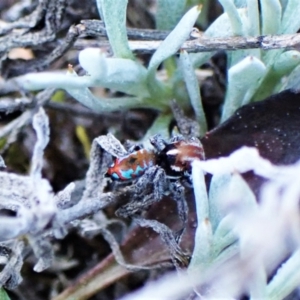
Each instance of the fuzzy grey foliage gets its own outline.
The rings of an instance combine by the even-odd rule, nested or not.
[[[91,164],[86,176],[85,187],[81,184],[72,182],[66,188],[55,195],[49,182],[42,178],[43,157],[45,148],[49,141],[49,121],[44,111],[42,107],[34,116],[32,123],[37,136],[37,141],[34,147],[30,171],[29,175],[25,176],[0,171],[0,182],[1,186],[0,195],[1,202],[0,208],[13,211],[16,215],[12,217],[3,216],[0,220],[0,263],[5,265],[0,275],[0,285],[9,288],[17,286],[21,280],[20,271],[23,264],[22,250],[24,242],[16,242],[21,235],[26,237],[37,259],[34,270],[39,273],[52,265],[54,253],[51,243],[51,237],[61,238],[65,236],[69,228],[77,225],[76,220],[96,212],[110,204],[112,200],[110,193],[103,194],[103,188],[105,184],[103,177],[110,156],[100,146],[97,138],[93,143],[91,153]],[[108,223],[103,218],[97,226],[103,230]],[[4,162],[0,160],[0,167],[5,167]]]

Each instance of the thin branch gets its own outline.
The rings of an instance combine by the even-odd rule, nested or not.
[[[129,39],[132,40],[164,40],[170,32],[168,31],[163,31],[147,29],[129,28],[127,28],[127,34]],[[92,36],[103,37],[107,38],[106,30],[104,22],[99,20],[82,20],[80,25],[82,37],[84,35],[88,36]]]
[[[281,49],[298,49],[300,44],[300,34],[291,34],[287,35],[272,35],[253,37],[244,37],[238,36],[222,38],[211,38],[202,36],[202,37],[192,40],[188,40],[182,45],[181,49],[190,53],[207,52],[219,51],[222,50],[231,51],[243,49],[255,49],[259,48],[264,50]],[[145,40],[134,41],[130,40],[129,45],[132,50],[137,53],[148,53],[150,54],[156,51],[162,41],[154,40],[143,41]],[[109,47],[108,41],[100,41],[80,39],[76,41],[74,47],[77,49],[83,49],[87,47]]]
[[[11,113],[18,110],[23,110],[28,107],[32,106],[32,99],[27,98],[27,97],[18,98],[2,97],[4,98],[0,98],[0,112],[5,112],[6,114]]]
[[[33,105],[33,108],[30,109],[23,112],[20,116],[1,128],[0,133],[0,138],[2,138],[12,133],[17,134],[22,127],[30,123],[35,112],[37,108],[46,104],[50,99],[54,93],[55,89],[50,88],[44,90],[36,95],[34,100],[31,102],[30,106]],[[10,144],[7,142],[6,147]],[[34,102],[35,101],[36,105],[34,107]]]
[[[62,103],[50,101],[46,103],[45,107],[74,115],[82,117],[87,117],[85,118],[104,116],[105,114],[105,118],[107,118],[112,121],[116,119],[117,118],[121,118],[122,114],[121,112],[116,112],[112,113],[106,112],[104,113],[100,113],[87,108],[81,105],[76,106],[75,107],[73,103]],[[0,108],[1,110],[1,105]]]
[[[300,42],[300,34],[290,34],[286,35],[270,35],[254,37],[244,37],[238,36],[226,38],[211,38],[201,37],[192,41],[186,41],[183,45],[182,49],[191,52],[204,52],[211,51],[230,50],[251,49],[255,49],[259,48],[264,50],[281,49],[298,49]]]
[[[45,58],[22,62],[18,61],[13,66],[12,61],[6,71],[8,77],[16,76],[31,72],[41,71],[47,68],[60,57],[66,53],[72,47],[77,50],[81,50],[90,47],[95,47],[109,49],[110,45],[107,39],[106,32],[103,22],[96,20],[83,20],[80,24],[70,27],[67,35],[64,39],[56,41],[56,48]],[[191,39],[184,42],[181,49],[190,53],[209,52],[224,50],[231,51],[243,49],[254,49],[259,48],[264,50],[279,49],[298,49],[300,42],[300,34],[278,35],[272,35],[253,37],[244,37],[238,36],[222,38],[210,38],[203,35],[194,39],[194,32],[191,32]],[[130,50],[140,54],[153,54],[158,48],[162,41],[170,32],[164,31],[145,29],[127,28]],[[9,49],[13,40],[15,47],[19,47],[31,45],[40,45],[52,40],[53,36],[39,32],[38,34],[32,33],[17,38],[18,39],[5,36],[0,39],[3,43],[3,49]],[[93,39],[83,39],[88,36],[101,38],[99,40]],[[34,42],[38,38],[38,43]],[[42,33],[43,39],[41,37]]]

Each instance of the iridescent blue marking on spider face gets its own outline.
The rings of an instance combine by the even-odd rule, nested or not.
[[[114,162],[107,171],[107,176],[109,176],[115,180],[123,180],[121,181],[131,180],[140,176],[143,175],[146,170],[150,167],[155,165],[156,163],[155,159],[155,155],[153,151],[149,151],[145,149],[140,150],[136,151],[125,156],[120,158],[116,158]]]
[[[127,179],[128,180],[141,176],[145,171],[145,170],[147,167],[146,168],[142,168],[142,167],[138,165],[135,170],[133,169],[126,170],[122,170],[120,171],[122,175],[122,177]]]

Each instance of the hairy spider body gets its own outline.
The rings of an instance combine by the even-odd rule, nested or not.
[[[183,139],[176,141],[172,143],[168,143],[159,153],[157,159],[158,164],[163,167],[166,172],[167,176],[171,178],[179,178],[187,175],[189,176],[191,172],[191,163],[195,160],[204,160],[204,153],[202,145],[194,138],[188,141]]]
[[[98,137],[97,141],[102,148],[113,156],[114,160],[113,164],[109,166],[105,175],[113,180],[121,182],[132,180],[132,184],[124,187],[125,194],[129,202],[119,208],[116,212],[117,215],[123,217],[131,217],[144,226],[150,227],[159,234],[166,243],[171,252],[171,256],[175,260],[176,252],[182,235],[186,227],[188,218],[188,206],[185,197],[185,189],[184,184],[188,180],[191,184],[191,165],[194,160],[200,160],[204,159],[204,152],[200,141],[196,138],[198,130],[197,123],[185,117],[182,111],[174,100],[171,105],[179,130],[183,134],[173,136],[170,140],[166,140],[160,135],[156,135],[149,139],[154,149],[148,150],[139,145],[134,145],[129,149],[125,148],[112,134]],[[175,232],[171,232],[165,225],[160,223],[155,220],[147,220],[140,214],[151,205],[161,200],[165,195],[169,195],[176,202],[177,206],[178,216],[182,223],[182,227]]]
[[[187,205],[185,199],[184,188],[180,179],[184,177],[190,180],[191,174],[191,164],[194,159],[204,159],[204,154],[202,146],[199,140],[193,137],[185,138],[179,134],[167,141],[159,134],[152,137],[150,141],[154,148],[153,150],[147,150],[138,146],[133,146],[129,152],[124,150],[120,157],[114,154],[116,151],[111,150],[112,155],[115,156],[114,163],[107,169],[106,176],[118,181],[126,181],[136,179],[136,181],[132,186],[133,194],[131,202],[118,209],[117,214],[124,217],[135,215],[143,210],[155,202],[160,201],[164,195],[171,193],[173,198],[177,203],[179,218],[182,220],[184,229],[187,219]],[[116,140],[114,140],[115,147],[119,149],[123,146]]]
[[[140,150],[132,152],[125,156],[115,158],[113,164],[109,167],[107,171],[106,176],[114,180],[118,180],[122,181],[131,180],[139,177],[143,175],[147,169],[155,165],[156,163],[156,156],[154,152],[149,150],[144,149],[140,149]]]

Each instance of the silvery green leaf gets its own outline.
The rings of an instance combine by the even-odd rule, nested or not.
[[[157,68],[163,61],[177,52],[180,48],[183,42],[185,42],[189,36],[192,29],[201,11],[199,6],[195,6],[188,11],[182,18],[176,26],[172,31],[160,45],[152,57],[150,61],[148,69],[150,73],[155,72]]]
[[[183,76],[188,92],[191,103],[195,113],[197,122],[200,126],[200,136],[204,136],[207,130],[207,126],[206,117],[203,109],[201,96],[200,92],[199,83],[197,78],[188,53],[185,51],[180,52],[180,58]]]
[[[226,96],[222,114],[221,122],[223,122],[229,118],[242,104],[247,104],[255,92],[258,87],[259,80],[263,77],[266,72],[266,68],[264,64],[258,59],[251,56],[247,57],[240,62],[229,69],[228,74],[228,87],[226,92]]]
[[[66,74],[59,72],[52,72],[30,73],[16,78],[16,82],[28,90],[37,90],[49,87],[60,88],[64,89],[75,88],[75,89],[99,86],[112,89],[123,92],[127,94],[143,97],[149,96],[146,84],[146,77],[147,71],[143,66],[136,62],[129,59],[113,58],[105,58],[99,50],[94,48],[89,48],[82,51],[79,57],[80,61],[88,70],[91,74],[87,76],[66,76]]]
[[[295,50],[291,50],[281,53],[276,51],[276,56],[274,56],[274,60],[269,62],[270,65],[267,73],[260,82],[259,87],[255,94],[253,98],[255,101],[263,99],[267,97],[271,94],[281,89],[282,89],[282,76],[288,76],[297,65],[298,67],[300,60],[300,53]],[[300,86],[296,85],[292,86],[289,85],[289,79],[284,83],[285,89],[289,86],[296,89]]]
[[[231,179],[229,187],[230,189],[231,197],[236,199],[236,204],[238,204],[244,209],[248,211],[250,211],[257,208],[257,203],[256,198],[253,192],[246,181],[244,179],[239,173],[234,173],[231,177]]]
[[[116,110],[121,110],[130,108],[143,107],[153,107],[153,103],[152,103],[146,99],[142,99],[138,97],[133,97],[111,98],[98,98],[93,95],[91,91],[87,88],[79,88],[74,87],[70,88],[64,88],[68,93],[78,101],[85,106],[97,112],[111,111]],[[74,78],[80,78],[72,68],[67,72],[67,76]]]
[[[279,0],[261,0],[260,3],[261,10],[262,28],[262,35],[270,34],[274,34],[278,33],[281,24],[282,10],[281,4]]]
[[[101,15],[103,16],[106,29],[110,44],[113,50],[114,56],[121,58],[133,59],[134,57],[129,47],[128,42],[126,28],[126,18],[127,0],[97,0],[97,6],[101,8]]]
[[[82,67],[87,73],[89,75],[93,77],[94,78],[100,78],[104,76],[106,76],[107,70],[107,56],[105,52],[101,51],[101,49],[97,48],[87,48],[79,52],[78,58],[79,62]]]
[[[194,25],[201,11],[201,6],[195,6],[188,11],[182,18],[176,26],[166,38],[160,45],[153,55],[149,63],[148,70],[147,82],[147,86],[153,98],[159,99],[160,98],[166,99],[171,97],[171,92],[169,88],[156,79],[156,70],[163,61],[171,56],[177,52],[180,48],[183,42],[187,40]]]
[[[257,0],[247,0],[247,20],[243,21],[245,27],[245,31],[247,35],[252,36],[259,36],[260,34],[260,15],[259,11],[258,2]],[[261,50],[259,49],[249,49],[245,51],[244,50],[245,56],[250,55],[260,59],[261,57]],[[235,61],[239,58],[231,58],[232,61]]]
[[[237,8],[243,8],[247,6],[247,0],[234,0],[234,3]]]
[[[210,208],[209,214],[212,225],[213,230],[217,237],[221,237],[227,235],[230,230],[230,221],[233,225],[232,217],[226,217],[228,211],[227,207],[231,207],[233,205],[240,208],[249,210],[257,207],[255,196],[248,185],[242,177],[237,173],[233,174],[227,173],[229,174],[218,175],[214,175],[211,181],[209,193],[209,210]]]
[[[267,286],[267,299],[283,299],[287,296],[300,285],[299,268],[300,270],[300,250],[298,249],[277,271],[277,272]]]
[[[195,237],[195,245],[191,261],[189,267],[189,271],[192,272],[202,267],[207,267],[210,262],[211,258],[212,232],[211,224],[209,217],[209,206],[206,187],[204,175],[203,171],[198,166],[198,161],[194,161],[192,164],[192,177],[195,197],[197,218],[198,225],[196,230]]]
[[[281,28],[279,33],[282,34],[290,34],[295,33],[299,30],[300,26],[300,17],[299,19],[300,11],[300,1],[296,0],[289,0],[286,5],[285,9],[283,13],[281,24]]]
[[[147,89],[146,81],[147,71],[142,65],[137,62],[128,59],[114,58],[107,58],[107,72],[105,78],[99,78],[96,82],[98,86],[103,86],[115,90],[121,91],[127,94],[134,95],[142,97],[148,97],[149,93]]]
[[[239,14],[238,10],[234,4],[235,3],[231,0],[219,0],[219,1],[223,7],[224,10],[227,14],[229,18],[233,34],[234,35],[242,35],[244,34],[244,30],[242,21]]]
[[[287,74],[293,70],[293,69],[299,65],[300,61],[300,52],[295,50],[289,50],[291,51],[286,51],[280,54],[277,60],[274,62],[273,69],[278,75],[283,76]]]
[[[176,25],[180,19],[184,12],[185,6],[185,1],[181,0],[158,0],[157,3],[157,11],[155,16],[156,18],[156,28],[160,30],[172,30]]]
[[[9,297],[6,292],[2,287],[0,290],[0,300],[10,300],[10,297]]]
[[[199,161],[194,161],[192,164],[192,177],[194,190],[196,206],[197,220],[199,221],[203,221],[207,219],[209,219],[209,205],[207,192],[205,180],[203,170],[199,167],[198,162]]]
[[[66,89],[66,91],[80,103],[96,112],[115,111],[123,110],[140,107],[141,108],[153,108],[153,104],[147,101],[143,101],[141,98],[135,97],[131,97],[109,98],[96,98],[88,88],[82,89],[73,89]]]
[[[246,57],[249,56],[253,56],[259,58],[260,56],[260,51],[257,49],[244,49],[246,50],[230,51],[227,54],[227,67],[228,69],[235,65],[241,61]],[[247,14],[247,9],[243,8],[245,9],[239,9],[238,12],[242,22],[243,28],[243,34],[244,36],[249,35],[248,31],[249,27],[249,18]]]
[[[212,254],[211,250],[212,244],[212,236],[211,225],[208,219],[204,220],[206,221],[198,222],[195,237],[195,244],[194,249],[190,263],[188,268],[188,272],[191,272],[207,268],[211,264],[212,260],[211,254]]]
[[[255,207],[256,207],[256,199],[253,193],[248,185],[242,177],[237,173],[233,174],[227,173],[229,174],[214,175],[212,178],[209,191],[209,210],[210,208],[209,214],[212,224],[214,233],[216,231],[218,226],[221,221],[226,215],[226,205],[230,206],[233,202],[237,205],[241,205],[249,209]],[[219,234],[226,234],[226,232],[220,231]],[[226,202],[229,201],[229,204]]]
[[[227,260],[239,254],[239,244],[237,243],[235,243],[225,249],[214,259],[214,263],[218,264],[219,263],[223,263],[225,261],[229,261]]]
[[[264,267],[263,264],[256,266],[254,275],[249,281],[249,295],[251,300],[258,299],[269,299],[267,295],[266,296],[267,289],[266,291],[267,283],[267,275]]]
[[[23,76],[16,78],[16,82],[21,86],[26,89],[31,91],[44,89],[49,87],[58,88],[62,88],[62,89],[70,87],[71,88],[82,88],[93,85],[90,76],[84,76],[73,78],[67,77],[65,73],[61,72],[42,72],[40,73],[29,73]]]
[[[297,90],[299,88],[300,84],[300,65],[294,69],[288,77],[285,83],[281,88],[281,91],[287,89],[293,89]]]
[[[267,275],[264,267],[263,264],[259,264],[261,265],[256,266],[254,273],[250,281],[249,282],[249,295],[251,300],[258,299],[269,299],[269,297],[265,294],[267,293],[266,289],[267,285]]]
[[[225,216],[225,213],[223,212],[222,211],[220,202],[224,193],[224,188],[229,184],[231,179],[231,175],[229,174],[224,174],[222,175],[214,175],[212,178],[209,191],[209,214],[212,226],[213,232],[215,232],[215,231],[223,217]]]
[[[211,38],[216,37],[229,37],[234,35],[234,32],[233,32],[231,23],[227,13],[224,13],[218,17],[207,29],[204,33],[204,36],[206,36]],[[212,52],[207,53],[203,52],[205,53],[191,53],[190,56],[192,63],[194,67],[197,67],[201,65],[207,61],[214,53]],[[247,17],[245,11],[245,9],[237,9],[237,11],[239,15],[243,25],[244,26],[246,27],[248,20],[247,22]],[[247,29],[242,29],[245,30]],[[241,52],[243,51],[238,51]]]
[[[260,19],[259,12],[258,1],[256,0],[247,0],[247,11],[248,19],[247,17],[248,23],[247,33],[251,36],[259,36],[260,34]]]
[[[90,76],[90,80],[91,82],[89,86],[101,86],[124,92],[128,94],[143,96],[149,96],[147,91],[146,80],[147,71],[141,64],[130,59],[116,58],[107,58],[98,48],[88,48],[81,51],[79,55],[79,61],[82,67],[87,71]]]
[[[233,229],[234,224],[234,220],[232,215],[226,215],[220,222],[213,236],[212,247],[213,257],[217,257],[222,251],[234,243],[238,240],[237,236],[232,229]]]

